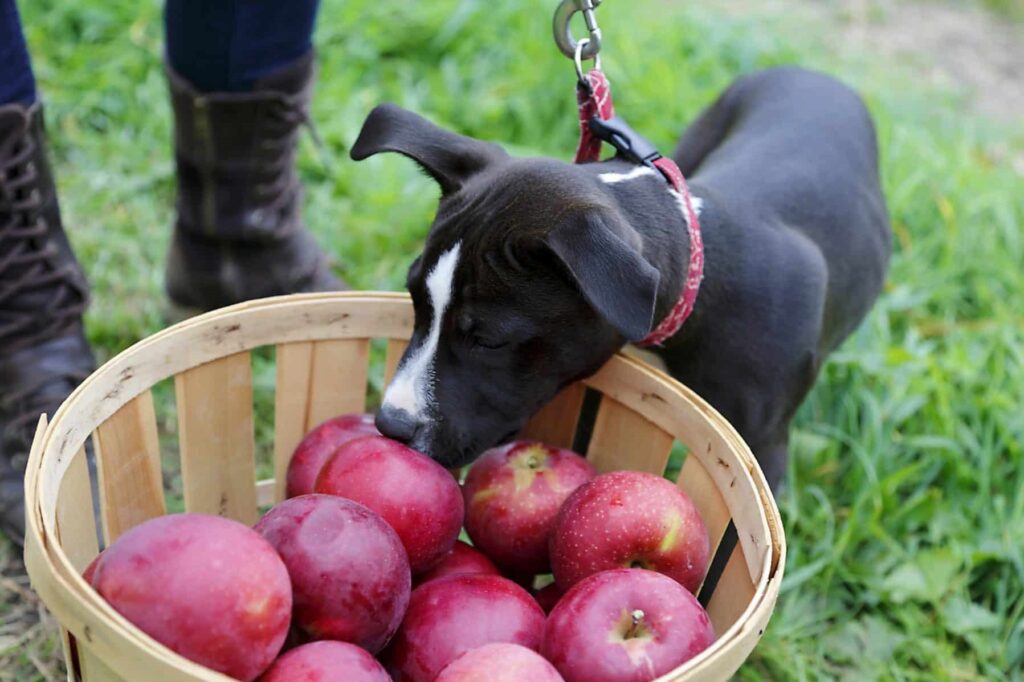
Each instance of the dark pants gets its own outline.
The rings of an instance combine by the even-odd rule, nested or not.
[[[36,88],[28,54],[20,24],[17,8],[13,0],[0,0],[0,105],[14,103],[30,104],[36,100]]]
[[[165,10],[166,49],[171,65],[197,89],[204,92],[225,91],[243,92],[251,89],[257,80],[289,64],[309,51],[319,0],[167,0]],[[18,102],[28,104],[36,99],[36,88],[31,65],[14,0],[0,0],[0,105]]]

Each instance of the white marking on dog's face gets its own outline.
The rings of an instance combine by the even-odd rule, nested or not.
[[[652,176],[656,174],[654,170],[646,166],[639,166],[624,174],[611,172],[599,174],[598,178],[606,184],[615,184],[626,181],[648,176]]]
[[[461,244],[457,243],[440,256],[426,278],[426,286],[430,301],[432,318],[429,332],[426,339],[402,365],[386,391],[383,402],[386,407],[403,410],[418,420],[423,420],[427,415],[427,409],[433,398],[434,362],[440,336],[443,319],[452,297],[454,275],[458,264]]]

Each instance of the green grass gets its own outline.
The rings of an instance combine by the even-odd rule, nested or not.
[[[737,74],[780,63],[798,63],[836,73],[864,93],[878,121],[885,186],[897,239],[888,290],[861,330],[834,356],[796,421],[787,487],[780,499],[789,541],[787,576],[772,626],[739,677],[748,680],[929,680],[1024,679],[1024,409],[1024,321],[1020,302],[1024,293],[1024,179],[1009,166],[1024,153],[1024,127],[992,124],[973,116],[963,95],[924,89],[913,71],[868,55],[836,51],[827,27],[806,27],[798,11],[728,21],[709,4],[608,2],[599,10],[607,42],[605,65],[617,94],[617,109],[637,128],[668,150],[688,120]],[[406,161],[396,156],[353,164],[346,153],[367,111],[380,100],[394,100],[468,134],[506,143],[517,152],[570,158],[576,135],[571,65],[554,50],[549,35],[550,2],[327,0],[315,38],[323,59],[313,116],[327,147],[327,163],[305,142],[301,162],[309,225],[339,260],[340,271],[359,289],[398,289],[431,219],[438,190]],[[161,66],[161,8],[157,2],[38,0],[20,3],[46,101],[66,225],[94,284],[95,299],[86,322],[99,355],[107,357],[163,327],[162,262],[172,217],[173,191],[169,115]],[[0,681],[45,679],[59,648],[44,636],[29,647],[0,628]],[[21,600],[0,598],[0,623],[28,623]],[[257,385],[267,392],[273,378],[264,359],[257,361]],[[166,416],[165,437],[173,444],[174,419]],[[158,402],[171,408],[168,388]]]
[[[982,4],[994,12],[1000,14],[1017,21],[1024,19],[1024,4],[1017,0],[983,0]]]

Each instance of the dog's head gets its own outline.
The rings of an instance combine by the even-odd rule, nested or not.
[[[406,282],[415,308],[414,334],[386,394],[376,423],[384,434],[403,441],[449,467],[466,465],[482,451],[514,436],[530,415],[555,396],[561,387],[596,370],[627,340],[641,339],[651,328],[660,274],[641,256],[641,239],[595,176],[572,165],[547,159],[512,159],[501,147],[448,132],[412,113],[392,105],[380,105],[370,114],[350,155],[357,161],[382,151],[398,152],[415,160],[441,187],[441,200],[422,255],[411,265]]]

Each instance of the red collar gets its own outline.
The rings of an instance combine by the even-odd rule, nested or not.
[[[635,344],[640,347],[659,346],[677,333],[693,310],[703,276],[704,256],[699,219],[682,172],[672,160],[655,152],[634,160],[658,170],[669,185],[669,190],[680,204],[689,235],[690,253],[688,272],[678,300],[666,317],[653,329],[649,335]],[[599,161],[602,141],[591,128],[591,119],[596,117],[605,121],[614,118],[614,109],[608,80],[600,70],[594,69],[587,74],[587,84],[580,83],[577,93],[581,130],[581,137],[575,159],[576,164]]]

